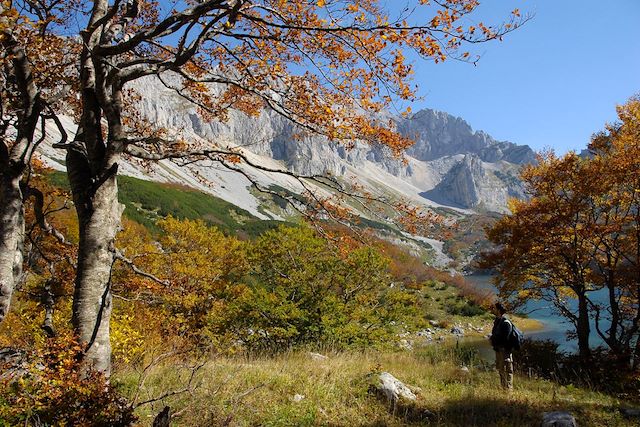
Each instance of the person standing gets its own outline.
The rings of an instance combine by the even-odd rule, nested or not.
[[[490,339],[493,348],[496,354],[496,367],[499,373],[502,387],[508,390],[513,390],[513,362],[512,349],[509,342],[509,338],[512,332],[513,326],[511,322],[506,316],[506,310],[501,303],[495,303],[494,310],[495,318]]]

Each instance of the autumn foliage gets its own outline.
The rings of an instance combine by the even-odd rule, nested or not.
[[[106,383],[103,376],[94,372],[87,376],[81,372],[82,347],[73,341],[69,334],[55,338],[48,339],[41,349],[25,354],[20,365],[9,363],[2,366],[3,373],[0,379],[0,424],[5,425],[74,425],[111,426],[128,426],[133,424],[137,419],[130,404],[113,386]]]
[[[531,198],[525,201],[511,201],[511,212],[488,231],[488,238],[498,246],[496,251],[485,255],[485,266],[496,268],[499,273],[497,284],[503,297],[523,301],[532,298],[546,300],[554,304],[559,313],[574,324],[582,357],[590,355],[589,340],[591,325],[610,351],[635,367],[639,367],[640,303],[640,267],[639,263],[640,207],[640,100],[636,96],[618,108],[619,121],[593,137],[588,154],[581,157],[574,152],[558,158],[552,151],[541,155],[538,164],[525,169],[522,175]],[[577,306],[568,305],[571,299],[577,300]]]
[[[85,365],[110,375],[111,266],[123,256],[114,249],[122,211],[118,201],[117,175],[120,162],[126,158],[143,163],[166,159],[184,164],[205,159],[244,176],[265,193],[250,170],[293,177],[308,193],[310,202],[332,217],[348,217],[348,208],[317,196],[309,184],[333,186],[338,193],[348,192],[336,179],[298,176],[288,171],[272,169],[253,162],[241,150],[222,141],[202,141],[150,122],[138,112],[134,82],[146,77],[156,79],[208,121],[225,121],[232,109],[253,117],[266,108],[297,124],[299,137],[311,132],[350,147],[358,141],[382,146],[398,158],[411,141],[396,133],[391,122],[378,113],[395,100],[412,101],[417,89],[410,84],[413,67],[407,53],[438,62],[451,58],[472,62],[478,59],[464,50],[465,46],[501,38],[528,19],[515,9],[503,24],[491,26],[472,21],[480,2],[474,0],[420,1],[401,10],[375,0],[330,0],[316,1],[247,0],[191,2],[171,4],[142,0],[118,1],[98,0],[91,2],[56,0],[45,1],[5,0],[0,3],[0,41],[3,45],[0,144],[3,220],[0,236],[8,253],[21,252],[24,201],[19,186],[27,177],[34,151],[52,127],[58,130],[54,147],[66,151],[66,164],[79,227],[77,257],[72,306],[72,323],[81,342],[86,342]],[[17,280],[8,255],[0,259],[0,318],[6,315]],[[61,117],[73,123],[74,131],[68,134]],[[424,222],[430,218],[414,211],[410,217]],[[372,198],[360,194],[359,201],[366,205]]]
[[[145,303],[144,316],[153,313],[160,334],[199,353],[257,350],[275,352],[294,346],[325,343],[334,347],[394,345],[393,324],[416,315],[416,297],[402,287],[393,287],[393,277],[388,272],[388,259],[377,249],[352,240],[345,246],[336,246],[308,227],[284,228],[265,232],[256,242],[244,243],[198,221],[167,219],[158,221],[164,235],[155,243],[147,236],[145,244],[141,240],[139,231],[125,231],[119,239],[126,253],[136,252],[135,264],[154,278],[137,276],[127,265],[118,266],[115,273],[119,284],[114,287],[114,293],[128,300],[138,300]]]

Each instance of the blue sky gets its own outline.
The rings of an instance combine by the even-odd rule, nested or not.
[[[414,111],[423,108],[433,108],[463,117],[475,130],[482,129],[497,139],[530,145],[535,151],[550,147],[561,153],[585,148],[591,135],[616,118],[615,107],[640,91],[640,0],[483,0],[479,11],[485,23],[494,22],[515,8],[536,14],[533,19],[517,31],[505,37],[504,41],[474,46],[472,52],[483,55],[477,66],[453,61],[438,64],[415,62],[415,81],[423,98],[411,106]]]

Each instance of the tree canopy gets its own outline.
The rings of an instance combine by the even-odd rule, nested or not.
[[[528,20],[517,10],[496,26],[472,21],[480,4],[477,0],[414,1],[399,9],[376,0],[283,1],[279,0],[221,0],[169,2],[142,0],[48,1],[2,0],[0,12],[0,38],[5,49],[2,55],[2,138],[0,146],[3,185],[0,272],[0,319],[7,312],[20,260],[7,254],[22,253],[24,191],[20,187],[28,175],[30,157],[43,138],[36,139],[36,125],[42,121],[41,136],[48,132],[46,122],[58,129],[59,139],[54,146],[66,151],[66,164],[75,208],[79,221],[79,243],[72,318],[79,340],[86,345],[86,365],[109,375],[110,364],[111,267],[118,256],[114,242],[123,208],[118,201],[117,177],[119,164],[127,157],[145,161],[185,159],[189,162],[207,159],[239,173],[256,183],[246,168],[293,176],[307,191],[310,203],[335,219],[349,211],[311,192],[308,181],[315,181],[343,193],[344,187],[332,177],[300,176],[252,162],[242,151],[219,141],[193,140],[175,131],[152,124],[139,114],[134,81],[144,78],[158,79],[210,121],[225,121],[231,108],[252,116],[267,108],[296,123],[301,133],[312,132],[352,147],[356,140],[382,145],[398,157],[412,142],[396,133],[381,111],[395,100],[414,100],[417,89],[410,84],[413,66],[407,58],[408,50],[422,58],[439,62],[452,58],[472,62],[478,59],[466,51],[466,46],[500,38]],[[75,129],[71,139],[57,114],[72,115]]]
[[[596,332],[613,352],[638,363],[638,336],[640,324],[640,271],[638,267],[639,252],[640,172],[640,100],[636,96],[618,108],[619,121],[593,137],[587,154],[568,153],[560,158],[550,151],[540,156],[538,164],[527,167],[522,174],[530,199],[510,202],[511,214],[502,218],[488,232],[488,237],[497,247],[496,251],[485,254],[483,266],[498,269],[497,284],[503,297],[524,301],[530,298],[544,299],[552,303],[560,313],[575,325],[581,354],[589,355],[590,320],[594,324]],[[577,308],[570,305],[572,299],[578,300]],[[596,299],[596,293],[607,296]]]

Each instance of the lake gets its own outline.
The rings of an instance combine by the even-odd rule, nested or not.
[[[577,340],[573,339],[568,339],[566,334],[568,330],[573,330],[573,325],[557,314],[549,302],[537,300],[532,300],[526,304],[522,311],[529,314],[528,317],[539,321],[543,324],[543,329],[537,331],[525,332],[525,337],[538,340],[551,340],[559,344],[559,350],[566,352],[577,352]],[[488,289],[494,292],[497,291],[491,282],[492,275],[471,275],[465,277],[466,280],[481,289]],[[602,340],[595,332],[595,328],[592,323],[590,341],[590,345],[592,348],[602,344]],[[592,293],[592,298],[597,301],[606,300],[607,295],[605,290]],[[577,307],[577,301],[569,304],[573,308]]]

